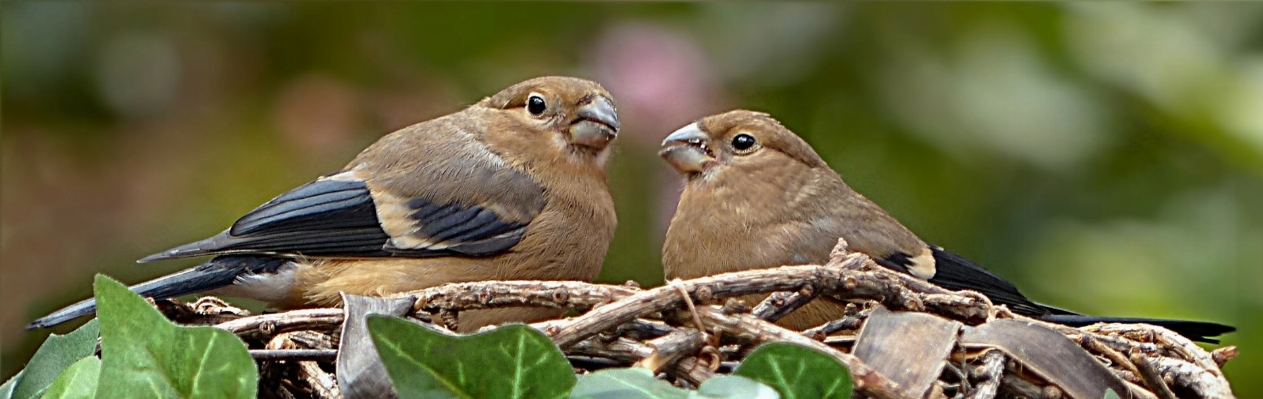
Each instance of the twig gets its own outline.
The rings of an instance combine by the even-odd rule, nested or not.
[[[335,330],[341,325],[343,318],[343,313],[341,309],[303,309],[281,313],[269,314],[246,317],[218,324],[215,326],[242,336],[266,337],[285,332],[303,330],[315,330],[328,331]]]
[[[619,326],[610,332],[614,336],[620,336],[638,340],[646,340],[660,337],[668,334],[675,330],[675,329],[663,322],[641,319],[637,319]]]
[[[1222,368],[1228,361],[1238,356],[1239,352],[1238,348],[1235,346],[1226,346],[1213,350],[1211,353],[1211,357],[1215,364]]]
[[[1173,388],[1177,388],[1182,392],[1191,392],[1202,398],[1229,398],[1233,397],[1230,386],[1223,378],[1196,364],[1177,359],[1165,357],[1154,358],[1152,362],[1159,375],[1163,376],[1164,380],[1169,377]]]
[[[817,340],[824,340],[825,337],[836,332],[846,330],[857,331],[862,325],[867,318],[870,311],[868,308],[851,313],[851,308],[848,308],[847,315],[840,319],[830,321],[822,325],[805,330],[802,334]]]
[[[311,386],[313,397],[320,399],[342,399],[341,393],[334,376],[323,371],[315,361],[300,361],[298,364],[298,377]]]
[[[302,360],[323,361],[332,361],[336,359],[337,354],[337,350],[331,349],[285,349],[269,350],[265,349],[263,350],[249,350],[251,357],[256,360],[263,361],[279,361],[283,360],[298,361]]]
[[[996,397],[997,392],[1002,381],[1005,361],[1005,357],[1001,351],[997,350],[987,350],[980,358],[981,364],[973,368],[969,373],[977,382],[973,387],[973,390],[969,392],[965,395],[965,399],[988,399]]]
[[[1130,362],[1138,371],[1139,376],[1143,379],[1145,385],[1161,399],[1176,399],[1175,395],[1163,380],[1154,366],[1137,350],[1133,350],[1130,354],[1129,358]]]
[[[1209,353],[1203,350],[1190,340],[1167,329],[1160,327],[1141,324],[1097,324],[1085,327],[1081,330],[1104,335],[1115,335],[1135,342],[1156,344],[1159,348],[1163,348],[1183,360],[1194,363],[1214,375],[1222,377],[1222,373]],[[1153,351],[1144,351],[1148,353]],[[1130,348],[1126,351],[1130,352]]]
[[[316,361],[306,360],[297,362],[297,377],[311,387],[313,397],[320,399],[338,399],[342,398],[336,379],[332,374],[323,371]],[[321,346],[332,341],[322,334],[308,331],[283,333],[278,335],[268,342],[267,347],[271,350],[288,350],[299,349],[305,346]]]
[[[803,306],[817,297],[817,292],[811,284],[805,285],[796,292],[778,292],[772,294],[754,308],[753,313],[755,316],[770,322],[774,322]]]
[[[654,350],[650,346],[625,338],[621,338],[608,342],[593,338],[574,345],[568,350],[566,354],[611,359],[624,365],[630,365],[652,355]],[[696,385],[712,377],[714,373],[705,365],[700,364],[696,357],[685,357],[674,364],[666,366],[665,371],[671,376],[684,379]]]
[[[1029,398],[1046,398],[1043,387],[1036,385],[1012,374],[1004,374],[1001,380],[1001,388],[1005,391],[1010,392],[1013,396]]]
[[[684,286],[681,279],[671,279],[667,284],[678,292],[690,313],[691,318],[695,325],[698,331],[705,331],[706,329],[698,315],[696,313],[696,308],[694,303],[691,298],[690,294]]]
[[[833,335],[825,338],[822,342],[832,347],[840,346],[851,347],[854,345],[858,337],[854,335]]]
[[[695,385],[699,385],[714,376],[715,372],[710,365],[703,362],[697,357],[687,357],[674,364],[667,367],[668,374],[680,379],[683,379]]]
[[[185,324],[204,325],[209,324],[213,325],[251,315],[249,311],[233,306],[219,298],[207,296],[202,297],[191,303],[186,303],[174,298],[170,298],[153,301],[154,306],[170,319]]]
[[[459,309],[463,310],[505,307],[517,307],[524,306],[580,309],[608,303],[641,291],[635,288],[619,285],[603,285],[569,281],[487,281],[481,282],[453,283],[427,289],[403,293],[399,295],[412,295],[417,298],[413,309],[418,312],[434,312],[440,309]]]
[[[682,358],[693,354],[702,349],[706,342],[706,335],[699,330],[688,328],[681,328],[665,336],[649,341],[648,346],[653,350],[652,354],[639,361],[634,365],[649,369],[655,373],[664,367],[673,364]],[[696,322],[700,324],[700,319]]]
[[[607,342],[599,339],[593,338],[581,342],[571,346],[566,352],[568,354],[613,359],[625,365],[633,364],[653,354],[653,349],[647,345],[630,339],[622,338]]]
[[[1118,352],[1108,346],[1102,344],[1100,340],[1090,335],[1085,335],[1082,344],[1084,348],[1102,355],[1109,359],[1112,363],[1138,376],[1140,372],[1135,364],[1130,360]],[[1137,349],[1133,348],[1131,353],[1138,353]]]

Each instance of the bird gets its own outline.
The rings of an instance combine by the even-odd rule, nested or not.
[[[340,293],[379,296],[437,286],[445,283],[496,280],[558,280],[591,281],[598,276],[618,221],[606,177],[606,165],[620,127],[614,97],[597,82],[572,77],[546,76],[520,82],[457,112],[414,124],[381,137],[341,169],[284,193],[245,214],[220,234],[141,258],[138,263],[199,256],[214,256],[201,265],[130,287],[136,294],[157,299],[200,293],[261,300],[278,309],[340,305]],[[561,316],[562,310],[538,308],[506,308],[460,312],[457,323],[462,332],[511,321],[526,322]],[[95,301],[87,299],[32,322],[27,329],[48,327],[95,312]]]
[[[1015,313],[1045,321],[1077,327],[1101,322],[1144,323],[1161,326],[1197,341],[1217,343],[1212,337],[1235,331],[1234,327],[1208,322],[1157,319],[1089,316],[1031,301],[1014,284],[962,256],[926,242],[877,205],[847,185],[806,142],[767,113],[745,110],[735,110],[702,118],[671,133],[664,139],[659,155],[685,178],[683,190],[665,236],[661,255],[666,279],[687,279],[727,272],[802,264],[825,264],[838,237],[846,240],[850,250],[868,255],[878,264],[950,290],[972,290],[985,295],[995,304],[1003,304]],[[839,302],[817,300],[777,321],[781,325],[801,330],[843,317],[845,306]]]

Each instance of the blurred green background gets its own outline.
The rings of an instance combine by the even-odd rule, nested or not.
[[[624,126],[610,176],[621,222],[601,279],[660,284],[659,248],[680,180],[654,154],[662,136],[700,116],[738,107],[767,111],[807,139],[847,181],[932,242],[970,257],[1013,280],[1036,300],[1093,314],[1213,320],[1241,328],[1224,339],[1243,353],[1225,368],[1240,398],[1263,395],[1263,336],[1263,20],[1263,4],[881,4],[773,4],[303,3],[5,2],[0,27],[3,114],[0,315],[4,379],[19,369],[48,331],[22,332],[25,322],[90,294],[91,276],[98,271],[132,283],[192,265],[195,261],[136,265],[133,259],[218,232],[255,206],[318,175],[335,170],[385,132],[462,108],[519,80],[541,75],[574,75],[599,80],[617,97]]]

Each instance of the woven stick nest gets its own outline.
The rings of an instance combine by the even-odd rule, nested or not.
[[[1164,328],[1139,324],[1099,324],[1075,329],[1015,315],[1003,306],[993,306],[985,296],[971,291],[953,292],[879,266],[863,254],[849,252],[841,239],[828,264],[749,270],[669,283],[657,288],[573,282],[507,281],[456,283],[408,293],[415,300],[407,317],[455,330],[458,312],[474,309],[529,306],[574,309],[579,315],[531,324],[552,339],[570,359],[578,374],[610,367],[645,366],[677,386],[694,387],[717,374],[729,372],[755,345],[765,342],[791,342],[829,354],[850,368],[858,396],[884,398],[982,398],[1005,397],[1052,398],[1082,396],[1068,376],[1051,371],[1038,372],[1030,353],[1016,355],[999,348],[970,348],[962,341],[948,344],[946,357],[922,356],[918,361],[935,372],[926,387],[913,387],[907,376],[878,372],[882,359],[861,360],[854,351],[873,315],[918,313],[965,329],[1008,321],[1053,331],[1084,352],[1125,387],[1121,398],[1232,398],[1232,391],[1220,368],[1237,353],[1235,346],[1208,351]],[[215,325],[243,338],[261,365],[261,396],[342,398],[333,369],[344,315],[342,308],[305,309],[254,315],[211,296],[190,303],[166,300],[155,303],[171,320],[184,324]],[[801,332],[776,326],[773,322],[812,300],[850,301],[846,317]],[[753,308],[733,298],[754,294],[771,294]]]

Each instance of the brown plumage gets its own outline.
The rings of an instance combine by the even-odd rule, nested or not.
[[[935,246],[929,245],[871,201],[847,186],[807,143],[765,113],[740,110],[705,117],[668,135],[659,154],[685,177],[685,187],[666,235],[663,251],[664,272],[667,278],[692,278],[726,272],[788,265],[825,263],[838,237],[846,239],[851,250],[867,254],[884,267],[904,272],[949,289],[977,291],[1021,314],[1069,325],[1083,325],[1099,322],[1140,322],[1158,324],[1195,339],[1210,341],[1207,337],[1233,331],[1233,327],[1199,322],[1085,316],[1029,301],[1013,284],[960,256]],[[818,300],[780,320],[779,324],[798,329],[813,327],[843,315],[844,304]]]
[[[517,84],[458,112],[410,126],[380,138],[341,170],[287,192],[247,214],[219,235],[146,257],[141,262],[204,255],[217,256],[201,266],[132,287],[139,294],[161,298],[201,292],[258,299],[279,307],[332,306],[340,303],[340,292],[361,295],[383,295],[455,282],[490,280],[593,280],[598,274],[616,226],[614,206],[607,188],[605,166],[619,126],[612,96],[596,82],[566,77],[541,77]],[[553,309],[505,309],[461,312],[461,330],[510,321],[529,321],[561,315]],[[90,299],[33,322],[31,327],[45,327],[95,311]]]

